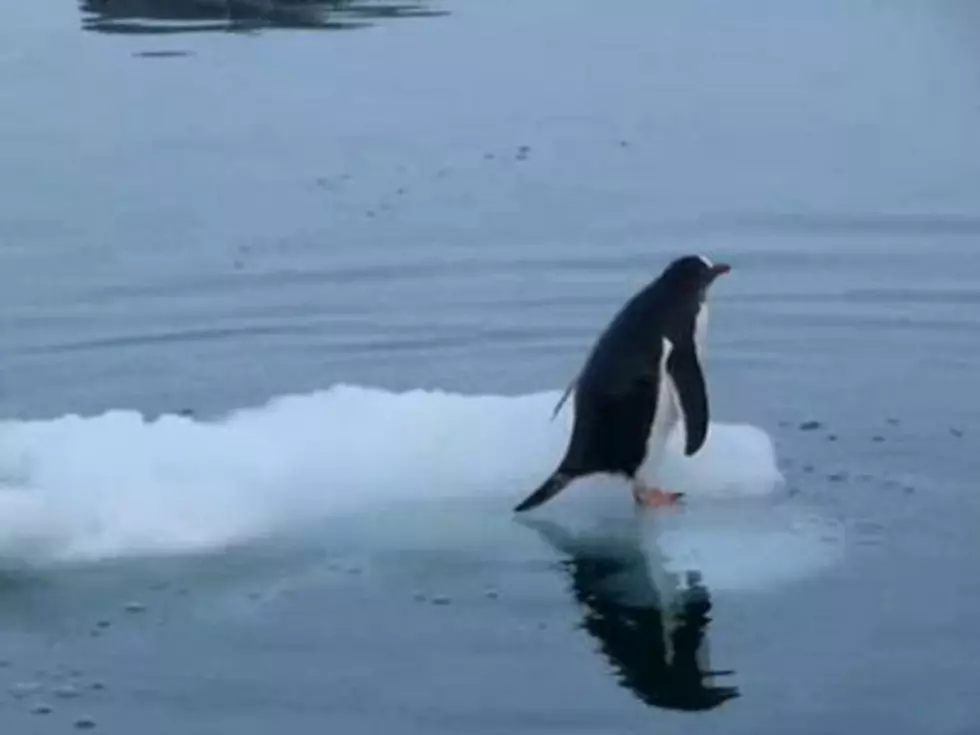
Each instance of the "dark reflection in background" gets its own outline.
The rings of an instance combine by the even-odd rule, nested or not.
[[[347,30],[368,27],[387,19],[442,16],[448,13],[430,7],[424,2],[399,2],[363,0],[330,0],[326,2],[307,0],[81,0],[82,24],[85,30],[106,33],[137,34],[165,34],[195,32],[246,32],[272,28],[302,28],[328,30]]]
[[[734,673],[730,671],[712,671],[707,661],[706,635],[711,607],[710,595],[697,573],[688,573],[688,584],[683,587],[666,572],[654,576],[668,580],[669,589],[657,589],[652,574],[651,561],[636,538],[615,543],[591,543],[553,522],[521,520],[522,524],[537,531],[545,541],[567,557],[561,564],[569,576],[571,590],[582,612],[581,627],[598,642],[601,651],[615,670],[619,683],[648,705],[673,710],[698,711],[712,709],[739,695],[737,687],[713,685],[715,677]]]

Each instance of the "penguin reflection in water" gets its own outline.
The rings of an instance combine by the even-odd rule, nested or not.
[[[661,275],[626,303],[598,339],[580,373],[557,404],[554,416],[574,389],[574,424],[564,457],[550,477],[514,509],[518,513],[546,503],[576,479],[601,472],[625,477],[632,483],[634,499],[640,505],[659,506],[677,503],[682,494],[649,487],[636,475],[647,459],[660,463],[670,434],[679,419],[683,415],[685,431],[684,455],[695,455],[706,443],[709,421],[709,403],[700,357],[707,320],[706,292],[717,277],[731,270],[729,264],[713,263],[703,256],[687,255],[672,261]]]
[[[657,546],[648,552],[646,526],[641,517],[626,520],[626,527],[610,521],[591,531],[575,531],[558,523],[523,515],[518,522],[537,533],[541,539],[564,557],[561,564],[582,617],[578,627],[594,639],[620,685],[650,706],[678,711],[710,711],[741,695],[738,687],[723,683],[720,678],[735,675],[733,669],[718,670],[711,667],[708,640],[712,606],[711,594],[695,571],[686,572],[686,583],[666,569]]]

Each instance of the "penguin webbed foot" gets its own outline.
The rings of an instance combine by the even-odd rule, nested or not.
[[[647,507],[660,507],[677,505],[681,503],[684,493],[667,491],[659,488],[648,488],[643,484],[638,482],[634,482],[633,487],[633,493],[634,499],[637,505]]]

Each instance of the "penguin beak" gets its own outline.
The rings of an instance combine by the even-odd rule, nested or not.
[[[718,277],[731,271],[731,266],[726,263],[718,263],[711,266],[710,271],[710,281],[714,281]]]

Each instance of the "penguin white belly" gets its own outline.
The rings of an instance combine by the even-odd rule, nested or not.
[[[708,306],[706,302],[701,305],[695,320],[695,346],[697,350],[699,359],[700,360],[702,356],[708,324]]]
[[[662,377],[658,396],[657,409],[651,429],[648,441],[647,456],[645,464],[650,464],[652,469],[658,465],[664,453],[670,435],[678,423],[681,415],[677,393],[672,381],[665,373]]]
[[[664,339],[664,349],[659,368],[660,372],[657,406],[647,443],[647,454],[640,472],[648,479],[651,472],[655,472],[661,461],[670,435],[676,425],[681,415],[678,394],[673,382],[666,370],[666,363],[673,346],[668,339]]]
[[[682,417],[678,391],[666,369],[666,364],[674,345],[667,339],[663,337],[663,351],[659,367],[660,375],[657,406],[647,443],[647,455],[639,472],[646,484],[651,484],[652,477],[656,472],[663,458],[669,438]],[[699,362],[702,358],[709,316],[707,303],[702,303],[696,317],[694,340]]]

